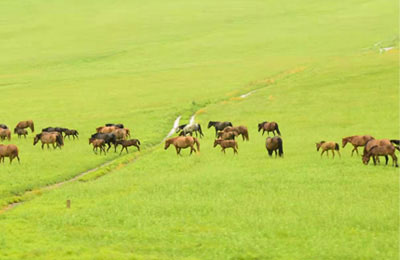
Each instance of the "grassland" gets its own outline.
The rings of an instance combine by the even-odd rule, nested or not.
[[[112,153],[104,157],[92,154],[86,138],[99,125],[109,122],[124,122],[144,144],[145,152],[123,157],[137,159],[132,163],[122,163],[102,178],[72,183],[37,196],[0,216],[0,259],[332,259],[398,259],[399,201],[398,169],[381,166],[363,166],[359,157],[350,158],[350,148],[346,147],[340,159],[320,159],[313,143],[322,140],[339,140],[343,136],[367,133],[380,138],[399,137],[398,47],[397,4],[388,5],[378,1],[323,2],[301,1],[285,4],[278,1],[149,1],[145,3],[120,1],[77,2],[53,1],[3,2],[0,7],[4,12],[4,26],[0,28],[0,45],[5,54],[0,61],[0,88],[6,110],[0,119],[11,126],[24,119],[34,119],[38,129],[51,125],[59,125],[79,129],[81,141],[67,141],[62,151],[44,151],[32,146],[32,134],[28,140],[11,140],[21,148],[22,165],[5,165],[0,168],[0,206],[19,199],[24,192],[67,179],[118,156]],[[205,130],[206,136],[201,142],[201,153],[195,156],[176,157],[172,149],[164,151],[160,143],[179,114],[186,119],[197,110],[196,120],[204,126],[211,120],[227,120],[250,127],[250,143],[239,141],[239,156],[224,155],[212,147],[213,129]],[[278,120],[283,135],[285,159],[268,159],[264,147],[264,138],[256,130],[256,124],[265,120]],[[396,46],[394,50],[380,54],[376,42],[383,47]],[[245,99],[237,97],[252,90],[257,90]],[[72,200],[72,209],[65,209],[66,199]]]

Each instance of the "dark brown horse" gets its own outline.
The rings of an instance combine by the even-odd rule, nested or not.
[[[71,135],[72,136],[74,140],[76,136],[77,139],[79,139],[78,135],[79,135],[78,131],[73,129],[66,129],[65,131],[64,129],[64,134],[65,134],[64,138],[67,137],[68,137],[69,140]]]
[[[275,152],[275,156],[276,158],[279,153],[279,157],[283,157],[283,141],[281,137],[267,137],[266,140],[265,145],[268,152],[269,156],[272,156],[272,153]]]
[[[262,136],[266,130],[268,135],[269,135],[269,132],[272,132],[275,137],[275,130],[279,136],[280,135],[281,135],[278,125],[278,123],[274,122],[269,122],[265,121],[263,122],[258,124],[258,132],[262,131],[263,129]]]
[[[391,144],[386,144],[382,145],[375,145],[371,147],[370,147],[369,151],[365,151],[365,148],[362,160],[366,166],[369,162],[371,157],[373,157],[373,160],[375,166],[376,164],[376,157],[381,156],[385,156],[390,155],[392,158],[392,167],[394,164],[397,168],[398,167],[397,156],[396,158],[395,152],[396,148]]]
[[[226,132],[224,131],[219,131],[217,135],[219,139],[226,140],[234,140],[238,135],[239,134],[235,131]]]
[[[191,155],[194,150],[196,153],[196,149],[194,148],[194,144],[198,145],[197,146],[197,151],[200,152],[200,145],[198,139],[190,136],[180,136],[172,138],[166,140],[164,149],[167,150],[170,145],[172,144],[174,145],[176,149],[177,155],[181,155],[180,153],[181,149],[184,149],[189,147],[191,148],[190,153]]]
[[[34,122],[32,120],[28,120],[26,121],[22,121],[17,124],[14,130],[14,133],[16,133],[16,130],[17,128],[24,129],[29,127],[33,133],[34,131]]]
[[[122,150],[121,148],[120,155],[124,149],[125,149],[128,154],[128,147],[130,146],[134,146],[138,148],[138,151],[140,151],[140,141],[137,139],[133,139],[129,140],[117,140],[116,142],[116,146],[121,145],[122,145]]]
[[[351,136],[342,138],[342,148],[344,148],[349,141],[353,146],[354,147],[352,151],[351,155],[352,157],[355,150],[358,156],[359,153],[357,148],[365,146],[366,143],[371,140],[375,138],[369,135],[357,135],[355,136]]]
[[[227,121],[223,122],[215,121],[209,121],[208,126],[209,129],[212,125],[213,126],[215,127],[216,135],[217,137],[218,131],[221,131],[225,129],[226,127],[231,126],[232,126],[232,123]]]
[[[10,162],[11,165],[13,159],[16,158],[18,159],[18,162],[20,162],[19,153],[17,146],[12,144],[6,145],[1,145],[0,143],[0,164],[2,160],[4,164],[4,158],[9,156]]]
[[[335,152],[336,150],[339,155],[340,158],[341,156],[339,150],[339,144],[335,142],[331,141],[329,142],[321,141],[320,143],[316,143],[317,150],[318,152],[320,148],[322,151],[321,156],[322,158],[323,153],[326,152],[327,152],[327,156],[329,157],[329,155],[328,151],[331,150],[333,155],[333,159],[335,156]]]
[[[11,140],[11,131],[8,129],[6,129],[0,128],[0,140],[4,140],[6,139]]]
[[[230,140],[216,139],[214,142],[214,147],[217,147],[215,146],[220,145],[222,149],[221,152],[227,153],[225,151],[226,148],[232,148],[234,150],[234,154],[238,154],[237,148],[238,150],[238,145],[236,141],[234,140]]]
[[[239,135],[242,135],[243,140],[247,140],[248,142],[249,138],[248,131],[247,127],[243,126],[237,126],[235,127],[227,127],[222,131],[225,132],[236,132],[238,136]]]
[[[16,133],[18,136],[18,138],[21,138],[22,134],[26,140],[26,136],[28,133],[29,132],[25,129],[18,128],[16,132]]]

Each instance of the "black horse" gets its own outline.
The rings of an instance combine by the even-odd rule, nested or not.
[[[7,125],[3,124],[0,124],[0,128],[4,129],[8,129]]]
[[[104,140],[105,144],[109,145],[108,146],[107,151],[108,152],[111,147],[111,144],[113,144],[115,148],[115,153],[116,151],[116,143],[117,139],[115,135],[116,134],[110,133],[95,133],[97,134],[93,134],[89,140],[92,139],[100,139]]]
[[[48,127],[43,129],[42,128],[42,132],[58,132],[62,134],[64,132],[68,130],[67,128],[57,127]]]
[[[110,126],[114,126],[120,128],[124,128],[124,125],[122,124],[118,124],[108,123],[106,124],[105,125],[105,126],[110,127]]]
[[[78,131],[73,129],[68,129],[64,131],[65,136],[64,137],[65,139],[68,135],[69,140],[71,135],[72,137],[73,135],[73,139],[75,139],[75,137],[79,139],[78,135],[79,135]]]
[[[225,129],[226,127],[231,126],[231,127],[233,126],[231,122],[226,121],[224,122],[215,121],[211,121],[208,123],[208,127],[209,129],[212,125],[213,126],[215,127],[216,135],[217,137],[218,131],[221,131]]]

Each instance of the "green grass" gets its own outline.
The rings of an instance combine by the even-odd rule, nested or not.
[[[0,61],[0,89],[7,112],[2,114],[1,121],[13,127],[19,120],[34,119],[38,130],[49,125],[76,128],[81,132],[80,141],[67,141],[62,151],[44,151],[32,145],[32,135],[26,140],[11,140],[20,147],[22,164],[0,166],[0,205],[4,205],[26,192],[72,177],[119,156],[113,153],[103,156],[94,156],[86,140],[96,127],[107,122],[122,122],[133,129],[134,136],[142,141],[145,152],[120,158],[108,169],[89,174],[82,182],[71,183],[35,197],[0,216],[0,259],[333,259],[398,259],[399,199],[398,171],[393,167],[362,165],[360,157],[350,157],[350,146],[341,151],[343,158],[321,158],[315,149],[315,142],[322,140],[340,141],[343,136],[368,133],[378,138],[395,138],[399,137],[398,43],[397,6],[375,1],[320,2],[308,1],[286,4],[276,1],[150,1],[143,3],[132,1],[64,2],[6,1],[0,4],[5,23],[0,30],[0,45],[5,54]],[[197,110],[196,120],[203,125],[206,136],[201,142],[201,153],[190,157],[185,150],[182,157],[177,157],[173,148],[165,151],[160,143],[179,114],[186,120]],[[247,125],[250,130],[250,142],[239,141],[239,155],[234,157],[231,150],[224,156],[218,148],[212,148],[214,129],[205,129],[209,120],[230,120],[236,125]],[[285,159],[268,158],[264,145],[265,137],[256,131],[257,123],[266,120],[278,120],[284,142]],[[395,50],[380,55],[376,42],[382,42],[382,46],[396,46]],[[256,88],[255,93],[244,99],[236,97]],[[66,199],[72,199],[72,209],[65,209]]]

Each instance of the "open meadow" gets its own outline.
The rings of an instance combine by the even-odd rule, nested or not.
[[[0,48],[2,52],[0,60],[1,124],[7,124],[12,131],[19,121],[33,119],[36,131],[19,140],[16,135],[0,144],[17,144],[22,162],[0,164],[0,259],[272,259],[399,259],[399,170],[390,164],[364,165],[360,156],[351,156],[351,144],[342,149],[341,138],[353,135],[371,135],[377,138],[399,139],[399,70],[398,3],[359,0],[339,1],[232,1],[157,1],[17,1],[5,0],[0,2]],[[123,123],[142,144],[140,153],[134,148],[120,155],[112,150],[106,155],[94,155],[87,139],[104,123]],[[165,150],[163,142],[179,115],[181,124],[187,123],[193,114],[206,135],[200,139],[200,152],[189,156],[189,149],[182,150],[182,156],[177,156],[174,147]],[[238,140],[238,156],[230,148],[224,155],[219,147],[213,148],[215,129],[206,127],[210,120],[248,126],[250,141]],[[39,145],[33,146],[33,139],[44,127],[60,126],[79,130],[79,140],[66,139],[62,150],[41,149]],[[284,158],[269,157],[265,148],[265,137],[256,128],[262,121],[277,121],[282,134]],[[321,157],[314,144],[321,140],[338,142],[342,157]],[[66,200],[71,200],[71,208],[66,208]]]

